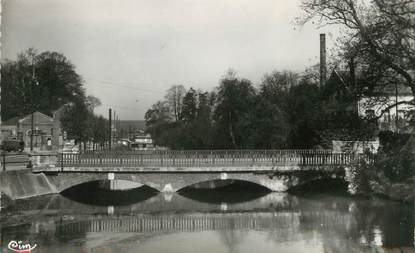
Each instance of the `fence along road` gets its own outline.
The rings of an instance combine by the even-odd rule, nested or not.
[[[331,150],[211,150],[199,150],[189,151],[166,150],[162,151],[123,151],[88,152],[77,154],[58,154],[58,158],[55,166],[63,169],[67,167],[117,167],[121,168],[136,167],[178,167],[182,168],[193,167],[232,167],[241,166],[245,167],[256,166],[334,166],[345,165],[358,158],[355,154],[341,153],[331,153]]]

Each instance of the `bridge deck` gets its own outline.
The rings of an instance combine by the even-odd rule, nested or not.
[[[225,167],[227,171],[290,170],[331,168],[348,164],[356,158],[356,155],[341,153],[330,153],[324,150],[296,150],[292,151],[282,150],[232,150],[216,151],[163,151],[131,152],[89,152],[78,154],[57,154],[56,158],[53,162],[45,163],[41,163],[34,167],[34,171],[83,171],[88,172],[99,171],[108,172],[106,171],[125,172],[132,171],[136,172],[155,171],[162,172],[187,171],[223,171]]]

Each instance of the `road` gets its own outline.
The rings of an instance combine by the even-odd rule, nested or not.
[[[5,152],[5,167],[6,171],[12,170],[16,170],[25,169],[28,164],[30,159],[28,154],[24,152],[19,153],[13,152]],[[1,164],[1,170],[4,170],[3,160],[3,156],[2,155],[0,160]]]

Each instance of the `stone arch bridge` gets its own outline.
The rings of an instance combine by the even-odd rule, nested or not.
[[[345,167],[360,157],[349,154],[333,153],[328,150],[231,150],[199,151],[169,151],[102,151],[86,152],[78,154],[37,154],[33,156],[33,173],[44,173],[57,192],[61,192],[73,186],[88,182],[100,180],[126,180],[136,182],[153,188],[161,192],[174,192],[195,184],[205,182],[217,180],[239,180],[254,183],[275,191],[285,191],[293,187],[316,180],[331,178],[344,178],[345,172]]]

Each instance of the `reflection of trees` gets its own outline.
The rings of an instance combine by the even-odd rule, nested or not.
[[[341,253],[352,252],[363,252],[371,245],[376,245],[380,244],[385,247],[393,247],[414,246],[414,223],[413,210],[407,206],[402,204],[389,201],[379,200],[350,200],[344,199],[341,204],[334,201],[323,201],[318,203],[314,203],[307,201],[300,204],[302,212],[300,219],[300,230],[304,233],[318,231],[321,235],[325,252],[337,252]]]
[[[284,213],[274,213],[273,221],[272,223],[273,225],[268,232],[267,238],[272,241],[277,243],[286,242],[284,243],[298,240],[300,236],[299,232],[300,220],[300,213],[294,212],[286,212]]]
[[[87,236],[93,233],[114,233],[114,239],[122,241],[131,239],[115,236],[119,234],[140,234],[145,235],[140,241],[150,237],[185,231],[216,231],[222,243],[232,252],[237,252],[240,244],[250,236],[249,231],[266,231],[268,239],[277,245],[283,243],[297,243],[295,241],[322,242],[325,253],[343,253],[366,252],[370,248],[364,243],[371,244],[378,239],[385,246],[414,246],[414,225],[413,208],[398,203],[387,201],[359,200],[339,197],[329,198],[321,196],[313,198],[294,197],[278,194],[270,194],[260,199],[246,203],[231,205],[227,212],[209,211],[178,212],[170,210],[183,210],[183,202],[186,206],[186,210],[202,210],[201,203],[190,201],[184,198],[174,198],[169,203],[154,201],[137,204],[137,210],[151,210],[146,213],[138,212],[136,216],[129,211],[126,216],[124,211],[112,216],[79,214],[65,211],[71,215],[64,216],[56,214],[56,217],[44,216],[31,222],[26,226],[7,228],[3,227],[2,232],[3,242],[16,238],[31,239],[43,244],[61,244],[78,239],[87,240],[94,239]],[[90,211],[79,204],[74,206],[67,204],[65,198],[58,198],[45,205],[54,210],[60,207],[82,208],[81,212]],[[254,210],[257,206],[270,207],[266,211],[258,212]],[[212,206],[212,210],[217,210],[217,206]],[[166,210],[159,213],[153,210]],[[203,204],[203,208],[211,206]],[[163,195],[158,197],[163,200]],[[102,209],[92,208],[97,211]]]
[[[382,244],[387,247],[391,247],[414,246],[414,223],[413,210],[408,206],[394,202],[378,201],[374,202],[362,201],[357,203],[356,207],[353,214],[358,222],[358,226],[357,229],[360,237],[364,238],[369,242],[374,241],[375,237],[375,229],[380,230],[382,237]]]
[[[238,246],[243,240],[246,236],[248,232],[247,230],[238,230],[234,228],[228,228],[230,229],[219,230],[218,232],[220,240],[224,245],[226,245],[230,252],[238,252]]]

